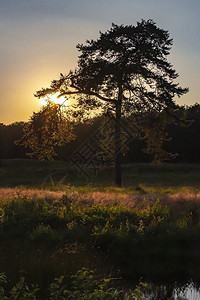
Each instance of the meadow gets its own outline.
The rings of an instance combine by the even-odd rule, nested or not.
[[[173,295],[174,288],[179,288],[192,281],[198,288],[200,281],[200,225],[199,221],[200,213],[200,165],[175,165],[171,164],[155,165],[140,164],[124,166],[123,188],[119,189],[113,186],[113,168],[104,169],[93,182],[85,182],[80,177],[74,182],[75,176],[71,176],[72,172],[68,170],[63,162],[43,162],[28,160],[2,160],[0,167],[0,271],[8,276],[8,283],[5,287],[5,293],[10,291],[17,281],[19,286],[30,287],[32,283],[39,283],[40,291],[32,291],[38,294],[37,299],[82,299],[70,296],[76,292],[80,294],[81,286],[89,281],[88,285],[91,298],[87,295],[83,299],[98,299],[95,290],[100,294],[102,299],[146,299],[140,288],[135,290],[136,285],[140,280],[150,283],[157,292],[151,299],[170,299]],[[61,174],[70,174],[60,183]],[[73,287],[72,275],[79,282]],[[36,299],[29,295],[22,299]],[[105,278],[111,278],[110,282],[101,281]],[[23,269],[23,275],[20,282],[20,273]],[[48,296],[47,290],[54,296]],[[26,277],[27,286],[23,283]],[[158,286],[162,290],[158,294]],[[0,280],[5,282],[5,276]],[[110,298],[115,292],[115,298]],[[64,297],[63,290],[67,291]]]

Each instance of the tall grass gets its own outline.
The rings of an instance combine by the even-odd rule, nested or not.
[[[76,188],[72,186],[68,185],[63,191],[58,191],[34,189],[30,189],[22,187],[14,188],[0,188],[0,201],[5,202],[25,198],[31,201],[45,200],[50,204],[55,204],[61,201],[62,197],[66,196],[71,199],[76,206],[85,207],[90,207],[95,204],[102,206],[118,206],[122,205],[128,209],[144,209],[147,205],[151,206],[158,200],[164,205],[168,205],[168,207],[172,209],[177,211],[177,213],[184,210],[193,203],[200,204],[200,194],[198,191],[194,192],[189,191],[185,188],[182,192],[178,192],[174,190],[168,190],[168,193],[162,193],[162,191],[158,192],[152,191],[152,193],[131,193],[130,190],[126,193],[127,189],[117,189],[112,187],[105,189],[101,189],[95,188],[88,186]]]

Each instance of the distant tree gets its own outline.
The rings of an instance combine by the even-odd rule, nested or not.
[[[20,147],[15,145],[15,140],[20,139],[23,135],[23,128],[25,123],[23,122],[16,122],[8,125],[0,124],[0,159],[19,158],[23,158],[27,155],[25,155],[26,151],[24,147]]]
[[[184,118],[184,122],[183,126],[175,126],[171,124],[168,131],[170,137],[172,137],[171,141],[166,145],[166,150],[172,152],[176,152],[179,154],[176,161],[193,163],[200,162],[200,106],[197,102],[193,105],[189,106],[183,106],[179,108],[180,113]]]
[[[53,94],[59,92],[59,95],[65,97],[66,101],[73,96],[77,99],[77,103],[74,116],[78,111],[84,115],[84,113],[98,112],[103,113],[108,111],[112,113],[116,120],[115,125],[115,182],[117,186],[121,187],[121,160],[122,154],[120,150],[121,132],[119,121],[124,117],[129,117],[133,114],[142,112],[150,114],[154,112],[158,112],[171,110],[175,108],[174,95],[179,97],[187,92],[188,88],[182,88],[174,81],[178,76],[172,65],[167,60],[172,44],[168,31],[158,28],[153,20],[143,20],[135,26],[112,25],[111,29],[102,34],[100,31],[100,37],[96,40],[86,41],[86,45],[78,44],[77,47],[80,52],[78,66],[75,71],[71,71],[66,75],[61,74],[60,79],[52,81],[50,88],[42,89],[36,93],[36,97],[40,98],[49,94]]]

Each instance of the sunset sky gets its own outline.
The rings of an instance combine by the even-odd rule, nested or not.
[[[41,103],[32,94],[42,87],[47,87],[52,79],[57,79],[60,73],[66,74],[71,69],[76,67],[78,54],[75,44],[84,43],[86,39],[96,39],[101,31],[105,31],[111,27],[111,23],[122,24],[135,24],[142,19],[153,19],[159,27],[169,31],[174,43],[169,59],[180,76],[178,81],[182,87],[189,87],[189,93],[179,99],[177,103],[189,105],[200,101],[199,88],[200,68],[200,0],[73,0],[0,0],[0,89],[1,93],[0,100],[0,123],[7,124],[18,121],[26,121],[31,116],[33,111],[39,110]]]

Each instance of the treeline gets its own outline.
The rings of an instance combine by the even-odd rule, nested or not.
[[[168,125],[167,130],[168,135],[171,139],[164,142],[163,146],[164,150],[173,154],[179,154],[171,161],[176,162],[182,162],[193,163],[200,162],[200,104],[194,104],[196,105],[185,107],[180,107],[180,113],[185,121],[185,125],[181,124],[175,124],[173,123]],[[23,135],[23,128],[25,124],[24,122],[19,122],[7,125],[0,123],[0,159],[21,158],[27,158],[26,153],[31,151],[22,146],[16,145],[15,141],[20,139]],[[93,118],[93,122],[88,122],[82,123],[76,126],[75,131],[76,139],[72,141],[64,146],[57,148],[57,155],[56,159],[65,160],[77,150],[85,141],[90,140],[93,135],[100,127],[102,123],[101,117]],[[149,162],[153,161],[153,155],[145,152],[146,144],[146,140],[135,138],[128,143],[129,149],[123,159],[123,163],[136,162]]]
[[[27,149],[21,146],[16,146],[15,141],[21,138],[23,134],[23,132],[24,122],[18,122],[8,125],[6,125],[2,123],[0,123],[0,159],[20,158],[24,158],[28,156],[26,156]]]

